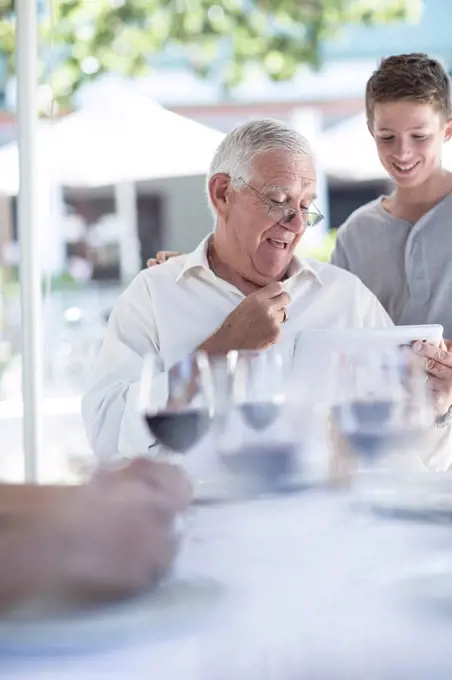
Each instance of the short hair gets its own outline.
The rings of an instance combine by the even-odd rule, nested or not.
[[[451,85],[448,75],[440,63],[436,60],[423,53],[412,53],[391,56],[383,59],[368,81],[366,88],[366,110],[368,122],[372,123],[376,103],[406,100],[430,105],[437,111],[443,114],[447,120],[452,116],[451,93]]]
[[[250,181],[251,166],[256,157],[265,152],[279,149],[286,150],[295,157],[304,155],[313,156],[313,152],[309,143],[306,138],[287,123],[275,119],[266,118],[249,121],[238,126],[225,136],[216,151],[210,166],[207,179],[207,194],[210,207],[213,213],[215,212],[211,203],[208,188],[209,181],[214,174],[224,173],[230,176],[233,184],[242,179],[246,181]]]

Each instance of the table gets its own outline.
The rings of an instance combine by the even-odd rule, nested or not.
[[[90,680],[94,678],[184,680],[327,680],[401,680],[450,679],[452,666],[452,534],[448,526],[380,518],[350,510],[347,495],[312,490],[293,497],[196,509],[176,570],[178,575],[215,578],[225,589],[225,597],[203,625],[163,631],[158,641],[144,636],[125,646],[70,655],[0,659],[0,678],[23,680],[60,678],[66,680]]]

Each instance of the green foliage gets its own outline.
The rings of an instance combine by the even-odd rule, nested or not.
[[[337,36],[343,24],[359,22],[369,24],[417,18],[423,0],[272,0],[187,0],[53,0],[53,15],[42,21],[42,50],[63,46],[65,57],[50,78],[57,98],[63,103],[84,83],[106,72],[135,76],[145,74],[152,65],[152,55],[159,54],[170,43],[181,48],[195,71],[206,76],[214,69],[228,88],[242,80],[245,66],[255,63],[261,64],[272,79],[282,80],[291,78],[301,63],[320,67],[319,45],[323,39]],[[10,70],[14,70],[14,23],[11,13],[15,0],[0,0],[0,50],[8,57]]]
[[[0,16],[4,16],[10,14],[14,11],[14,0],[0,0]]]
[[[297,249],[297,254],[302,257],[310,258],[326,262],[328,261],[333,251],[336,239],[336,229],[332,229],[325,235],[320,243],[314,247],[307,247],[304,243],[302,239]]]
[[[7,299],[18,298],[20,294],[20,272],[18,266],[10,266],[6,267],[0,267],[0,295]],[[49,281],[43,277],[41,284],[42,288],[42,293],[45,295],[49,289],[53,292],[78,289],[82,285],[67,272],[61,274],[53,277]],[[1,318],[0,320],[0,329],[1,327]]]

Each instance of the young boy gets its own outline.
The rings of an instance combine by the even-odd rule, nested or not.
[[[378,298],[396,324],[443,324],[445,337],[452,338],[452,174],[442,167],[442,151],[444,143],[452,136],[451,86],[446,73],[439,63],[426,55],[415,53],[390,57],[384,60],[368,81],[366,91],[366,110],[369,130],[375,140],[380,160],[395,184],[393,193],[368,203],[355,211],[338,231],[336,244],[331,262],[356,274]]]

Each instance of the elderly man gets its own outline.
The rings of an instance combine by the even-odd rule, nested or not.
[[[91,385],[83,401],[83,414],[90,442],[97,456],[107,457],[119,451],[124,455],[147,452],[153,442],[137,409],[138,384],[144,356],[150,352],[157,357],[162,374],[184,356],[200,347],[212,355],[235,349],[263,349],[279,342],[286,352],[292,352],[297,332],[305,328],[383,327],[393,324],[374,295],[353,275],[331,265],[300,260],[294,255],[295,249],[307,228],[323,218],[315,208],[316,174],[311,148],[305,138],[285,123],[265,119],[252,121],[238,127],[225,137],[212,160],[207,183],[209,201],[215,218],[215,229],[191,254],[173,258],[164,264],[141,272],[119,299],[112,313],[104,344],[94,369]]]

